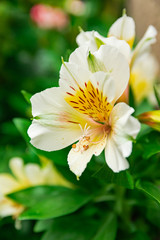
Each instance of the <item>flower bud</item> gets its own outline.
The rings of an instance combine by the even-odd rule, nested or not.
[[[160,110],[154,110],[156,111],[151,111],[143,113],[138,116],[138,118],[140,122],[148,125],[154,129],[158,131],[160,131]]]

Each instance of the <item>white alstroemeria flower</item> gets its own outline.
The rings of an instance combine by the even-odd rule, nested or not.
[[[135,37],[135,23],[133,19],[125,14],[123,16],[115,21],[109,30],[108,37],[106,38],[102,36],[98,33],[94,31],[89,32],[85,32],[81,31],[81,32],[77,37],[77,42],[79,46],[87,46],[92,53],[96,50],[103,44],[115,46],[121,53],[125,55],[130,65],[131,78],[130,83],[135,97],[135,101],[138,103],[144,99],[145,97],[149,97],[149,99],[154,99],[153,85],[156,79],[158,71],[158,65],[157,61],[151,53],[151,45],[156,42],[157,31],[151,24],[148,28],[146,32],[134,49],[132,47]],[[138,67],[139,63],[142,67],[141,69]],[[136,75],[134,74],[136,70]],[[144,90],[142,90],[144,86]],[[123,98],[126,99],[126,97]]]
[[[84,48],[80,48],[75,51],[70,58],[70,63],[63,63],[60,73],[60,87],[54,87],[36,94],[31,98],[33,119],[32,123],[28,130],[28,133],[31,139],[31,143],[38,148],[47,151],[53,151],[61,149],[73,144],[68,156],[68,162],[70,169],[77,177],[81,176],[93,154],[97,156],[105,149],[105,155],[108,166],[115,172],[127,169],[129,165],[126,159],[131,153],[132,149],[132,144],[131,139],[136,137],[140,129],[139,121],[131,116],[134,110],[124,103],[114,104],[126,88],[129,78],[129,67],[125,58],[116,48],[109,46],[101,46],[99,50],[93,56]],[[92,72],[86,69],[87,64]],[[72,62],[76,58],[76,65]],[[106,71],[98,71],[103,68]],[[103,62],[102,66],[98,65]],[[77,64],[81,62],[82,64]]]
[[[70,184],[66,181],[64,179],[54,168],[50,161],[46,160],[45,161],[45,165],[42,167],[37,164],[33,163],[29,163],[25,165],[24,164],[22,159],[17,157],[16,158],[12,158],[9,163],[10,168],[13,174],[13,175],[6,173],[1,173],[0,176],[0,217],[12,216],[16,218],[24,209],[24,206],[13,201],[5,196],[6,195],[13,192],[33,186],[37,185],[41,185],[45,184],[49,185],[53,184],[54,186],[55,184],[62,185],[68,185]]]

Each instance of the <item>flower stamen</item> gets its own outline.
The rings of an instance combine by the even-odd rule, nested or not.
[[[80,87],[76,89],[75,94],[67,92],[66,93],[67,97],[66,95],[65,99],[68,104],[79,112],[86,115],[90,118],[97,122],[104,122],[108,121],[109,116],[113,106],[107,101],[107,97],[103,95],[103,92],[99,90],[98,81],[96,87],[90,82],[92,81],[88,81],[88,82],[84,84],[84,88]]]

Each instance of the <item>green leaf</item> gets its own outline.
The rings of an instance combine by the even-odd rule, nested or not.
[[[93,239],[94,240],[106,240],[106,239],[110,240],[114,240],[116,238],[117,226],[117,221],[116,216],[112,213],[110,214],[109,214],[105,220],[102,225]]]
[[[15,118],[14,117],[13,122],[18,130],[21,134],[27,143],[28,142],[30,141],[30,139],[27,133],[28,128],[31,123],[32,122],[26,119],[19,118]]]
[[[31,94],[24,90],[21,90],[21,92],[25,100],[30,104],[31,104],[30,99],[32,96]]]
[[[155,142],[150,144],[146,144],[144,147],[144,152],[143,157],[147,159],[156,154],[160,152],[160,146],[155,140]]]
[[[145,99],[138,105],[137,105],[135,113],[136,117],[137,116],[142,113],[154,110],[153,105],[146,99]]]
[[[81,212],[77,212],[77,213],[53,219],[52,225],[51,225],[45,233],[42,238],[42,240],[54,240],[52,239],[61,240],[88,240],[93,239],[93,235],[94,236],[100,224],[94,217],[86,217],[88,216],[82,214],[82,210]]]
[[[146,160],[147,159],[156,154],[160,152],[160,136],[159,132],[153,131],[151,132],[142,139],[143,149],[143,156]]]
[[[129,88],[129,106],[133,107],[135,110],[135,101],[133,92],[130,86]]]
[[[155,96],[157,100],[157,101],[160,108],[160,84],[155,84],[154,86],[154,90]]]
[[[50,219],[46,220],[41,220],[37,221],[34,227],[34,232],[42,232],[47,230],[51,227],[53,223],[53,219]]]
[[[136,183],[136,188],[140,190],[148,195],[155,200],[160,204],[160,189],[155,185],[149,182],[142,181],[138,180]]]
[[[150,236],[147,236],[149,235],[145,232],[139,230],[139,231],[134,233],[132,237],[131,236],[130,240],[151,240]]]
[[[152,200],[152,204],[148,205],[147,206],[147,219],[153,224],[159,228],[160,218],[160,206],[157,202],[153,201]]]
[[[104,166],[93,175],[93,177],[97,178],[106,183],[114,183],[127,188],[132,189],[134,188],[134,181],[132,175],[128,172],[130,171],[122,171],[118,173],[114,173],[106,164]]]
[[[20,220],[31,219],[46,219],[53,218],[65,215],[74,212],[87,203],[91,198],[89,195],[81,191],[77,190],[73,190],[68,188],[57,186],[36,186],[38,187],[33,187],[13,193],[8,195],[8,197],[25,206],[29,208],[21,214],[19,218]]]

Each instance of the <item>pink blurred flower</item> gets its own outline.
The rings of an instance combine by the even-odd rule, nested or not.
[[[62,29],[66,27],[68,25],[69,21],[68,17],[64,12],[62,9],[49,6],[41,4],[37,4],[31,8],[30,14],[31,18],[40,28],[47,29]]]

